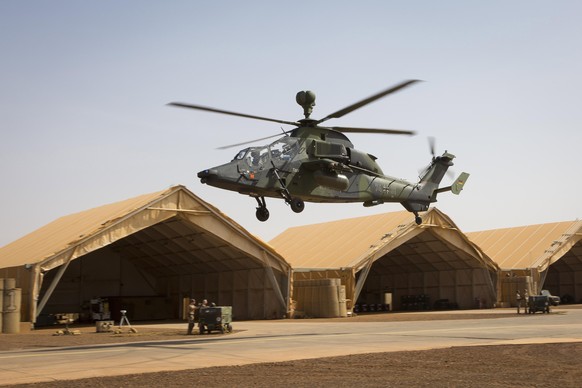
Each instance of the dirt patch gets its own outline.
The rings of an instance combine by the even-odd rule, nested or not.
[[[226,367],[217,367],[180,371],[142,374],[18,385],[16,387],[50,387],[59,388],[71,386],[98,387],[193,386],[216,387],[232,386],[241,387],[267,387],[280,386],[311,387],[315,386],[328,387],[391,387],[408,386],[421,387],[428,386],[481,387],[485,386],[502,387],[579,387],[582,380],[582,358],[577,356],[582,354],[582,343],[564,343],[558,344],[458,347],[425,351],[378,353],[274,363],[268,363]]]

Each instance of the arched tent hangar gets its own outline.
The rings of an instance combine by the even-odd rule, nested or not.
[[[507,228],[467,233],[468,237],[482,248],[501,267],[499,301],[501,305],[516,305],[516,292],[534,294],[538,293],[543,289],[547,289],[554,295],[561,296],[561,303],[582,303],[582,220],[569,221]]]
[[[290,228],[270,241],[271,245],[288,260],[294,269],[294,281],[309,279],[338,278],[345,287],[348,307],[384,305],[389,299],[392,310],[417,310],[439,308],[466,308],[493,307],[496,302],[498,267],[480,248],[469,240],[446,215],[435,207],[423,214],[423,224],[417,225],[406,211],[341,220],[333,222]],[[298,299],[294,289],[293,298],[301,310],[303,301]]]
[[[267,244],[255,237],[235,222],[182,186],[175,187],[63,217],[0,249],[0,278],[15,278],[22,289],[22,320],[35,323],[55,314],[74,314],[81,318],[97,317],[108,309],[112,319],[120,319],[120,310],[127,310],[128,319],[141,320],[178,318],[184,315],[184,301],[191,297],[208,300],[219,305],[232,305],[234,319],[267,319],[284,317],[288,311],[291,269],[288,263]]]

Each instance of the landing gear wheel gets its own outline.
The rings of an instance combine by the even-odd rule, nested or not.
[[[266,202],[264,197],[255,197],[255,198],[257,202],[258,206],[256,209],[256,217],[259,221],[264,222],[268,220],[269,216],[269,212],[266,206]]]
[[[274,161],[270,161],[273,167],[272,171],[282,188],[279,193],[286,203],[290,205],[293,212],[297,213],[301,213],[304,209],[305,205],[303,200],[299,198],[292,197],[288,189],[287,188],[285,180],[279,175],[279,171],[273,162]]]
[[[270,215],[268,209],[265,207],[258,207],[256,210],[256,217],[259,221],[264,222],[268,220]]]
[[[421,225],[423,220],[422,219],[421,217],[417,215],[415,218],[415,221],[417,225]]]
[[[301,213],[304,210],[305,206],[304,202],[302,199],[298,198],[291,198],[290,202],[289,203],[293,212],[297,213]]]

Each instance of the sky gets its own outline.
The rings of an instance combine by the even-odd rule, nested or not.
[[[349,134],[356,148],[375,155],[385,174],[415,182],[431,158],[427,138],[434,137],[439,155],[446,150],[456,155],[454,173],[465,171],[471,175],[461,195],[441,194],[436,206],[466,232],[577,219],[582,216],[582,182],[580,178],[582,133],[582,1],[360,1],[124,1],[4,0],[0,2],[0,202],[3,206],[0,222],[0,247],[5,245],[62,216],[181,184],[218,208],[253,233],[267,241],[293,226],[402,210],[398,203],[366,208],[358,204],[306,204],[304,212],[295,215],[281,200],[266,199],[271,216],[265,224],[255,220],[255,199],[201,184],[196,172],[230,161],[239,149],[216,150],[221,146],[280,133],[280,124],[166,106],[168,102],[179,101],[289,121],[302,119],[302,110],[294,100],[299,90],[313,90],[318,97],[312,117],[318,119],[409,78],[422,81],[338,119],[329,120],[328,125],[416,130],[415,137],[360,134]]]

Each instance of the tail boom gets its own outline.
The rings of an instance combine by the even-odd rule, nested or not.
[[[452,161],[456,156],[445,151],[443,156],[433,157],[431,164],[418,183],[413,191],[407,199],[401,203],[405,209],[415,214],[417,224],[421,224],[422,220],[418,215],[419,212],[428,210],[430,204],[436,202],[438,193],[450,191],[454,194],[458,195],[462,190],[470,174],[464,172],[455,180],[451,186],[438,188],[449,167],[453,165]]]

